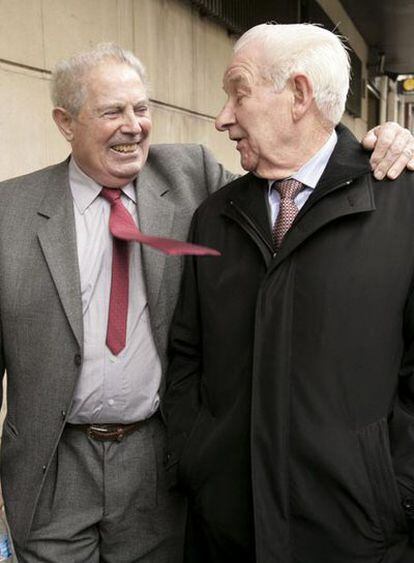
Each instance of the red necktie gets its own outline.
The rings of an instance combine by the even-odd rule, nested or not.
[[[176,240],[146,235],[138,229],[132,217],[121,201],[121,190],[117,188],[103,188],[100,193],[111,205],[111,212],[109,222],[109,227],[113,237],[113,248],[112,271],[109,311],[106,344],[113,354],[117,355],[125,347],[127,323],[129,282],[129,268],[128,241],[134,241],[148,245],[168,255],[209,255],[216,256],[220,255],[219,251],[205,247]]]
[[[298,212],[298,208],[296,205],[294,200],[301,190],[303,185],[302,183],[294,179],[291,178],[274,182],[273,187],[280,193],[280,207],[278,216],[273,226],[272,233],[274,248],[278,250],[284,237],[291,226]]]

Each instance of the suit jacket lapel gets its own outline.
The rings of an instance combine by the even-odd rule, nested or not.
[[[38,212],[45,219],[38,231],[38,238],[64,310],[79,346],[83,346],[83,325],[80,280],[76,240],[76,233],[72,198],[69,184],[68,171],[68,165],[67,161],[55,167],[51,176],[51,180],[46,188],[45,195]]]
[[[136,182],[137,200],[137,210],[139,226],[145,234],[163,237],[170,237],[172,232],[175,209],[175,205],[166,197],[169,191],[169,186],[155,172],[148,162],[139,175]],[[153,309],[157,301],[167,256],[146,245],[142,245],[142,255],[144,275],[149,306]]]

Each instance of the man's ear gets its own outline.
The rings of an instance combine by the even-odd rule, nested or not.
[[[62,134],[68,142],[72,142],[74,136],[73,131],[73,118],[67,110],[61,107],[54,107],[52,114],[53,118],[57,126]]]
[[[300,120],[309,110],[314,100],[313,86],[309,78],[305,75],[301,74],[297,74],[291,78],[291,82],[294,98],[292,110],[293,119],[296,121]]]

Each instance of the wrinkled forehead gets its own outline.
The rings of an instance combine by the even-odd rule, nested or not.
[[[233,57],[224,73],[223,80],[223,87],[226,92],[235,88],[247,88],[262,83],[266,75],[267,62],[263,54],[260,49],[248,47],[234,54]]]
[[[87,101],[92,102],[103,99],[129,95],[145,100],[147,97],[146,87],[143,83],[136,69],[127,64],[110,61],[104,61],[92,68],[87,70],[80,80],[85,92]]]

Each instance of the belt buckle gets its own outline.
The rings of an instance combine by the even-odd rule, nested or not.
[[[110,431],[107,427],[100,425],[90,425],[87,430],[87,434],[89,438],[95,439],[99,439],[99,437],[104,437],[101,435],[104,435]]]
[[[100,440],[104,440],[108,439],[111,440],[122,441],[125,435],[125,431],[122,427],[118,427],[110,428],[104,425],[91,425],[87,430],[88,437],[93,439]]]

